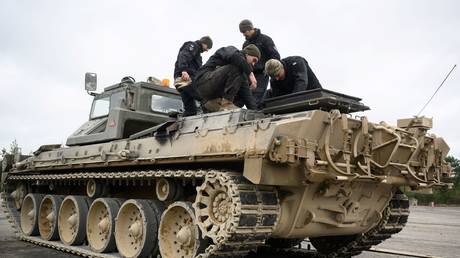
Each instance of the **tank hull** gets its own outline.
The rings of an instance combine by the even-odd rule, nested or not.
[[[409,214],[404,203],[397,207],[392,204],[399,195],[399,187],[427,188],[444,185],[442,178],[447,172],[443,159],[449,149],[443,140],[417,128],[406,129],[371,123],[365,117],[352,118],[337,111],[328,112],[317,110],[281,115],[271,115],[243,110],[234,110],[178,119],[126,139],[88,145],[54,149],[40,152],[20,163],[7,176],[5,198],[13,218],[17,212],[13,206],[21,203],[21,196],[28,193],[56,196],[84,196],[89,208],[94,198],[102,198],[101,203],[109,203],[114,197],[121,206],[117,215],[113,214],[106,220],[95,215],[88,219],[100,232],[122,240],[118,250],[123,257],[138,257],[160,254],[161,245],[165,254],[170,253],[169,246],[186,245],[184,257],[198,257],[244,255],[256,250],[270,239],[315,239],[319,248],[334,237],[353,236],[350,241],[335,249],[347,252],[359,252],[355,247],[382,234],[388,237],[402,229]],[[168,222],[175,221],[174,216],[161,217],[169,205],[173,214],[182,212],[190,221],[182,223],[175,234],[159,229],[169,228]],[[62,225],[80,225],[79,238],[85,229],[81,224],[87,219],[73,216],[72,212],[63,208],[66,220]],[[124,221],[117,232],[115,224],[110,227],[114,220]],[[118,232],[127,232],[129,237],[116,236]],[[65,250],[85,249],[68,245]],[[96,251],[90,255],[97,257],[105,257]],[[30,236],[22,236],[26,239],[43,242]],[[146,227],[147,223],[156,225],[153,229]],[[153,239],[155,243],[145,242],[146,238]],[[106,243],[97,238],[94,243]],[[395,230],[387,232],[390,224]],[[92,250],[106,250],[95,246]],[[14,223],[21,224],[19,217]]]

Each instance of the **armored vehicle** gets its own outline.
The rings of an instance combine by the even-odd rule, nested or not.
[[[32,243],[88,257],[152,257],[175,258],[244,256],[263,248],[288,255],[292,252],[298,257],[312,255],[294,247],[308,237],[320,257],[348,257],[368,249],[402,230],[409,216],[408,200],[400,188],[425,189],[447,186],[442,180],[450,173],[444,159],[449,149],[444,140],[427,132],[432,126],[432,119],[421,117],[399,120],[397,126],[371,122],[364,116],[352,117],[351,113],[368,109],[358,98],[325,90],[316,90],[268,99],[263,111],[240,109],[180,117],[181,101],[176,91],[156,83],[140,82],[127,78],[98,94],[91,92],[94,97],[89,120],[68,138],[67,146],[43,145],[32,156],[6,169],[3,197],[12,225],[17,228],[19,238]],[[95,75],[88,75],[87,89],[94,91]]]

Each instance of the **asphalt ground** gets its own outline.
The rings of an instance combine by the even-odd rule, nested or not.
[[[411,207],[411,213],[408,224],[403,231],[374,248],[381,249],[404,252],[409,252],[429,256],[438,257],[453,258],[460,257],[460,207],[431,207],[420,206],[416,207]],[[51,249],[37,246],[24,242],[16,240],[13,229],[10,226],[1,207],[0,211],[0,258],[57,258],[61,257],[66,258],[79,257]],[[372,258],[370,257],[383,258],[408,257],[403,255],[385,254],[374,252],[365,252],[355,257],[360,258]],[[262,258],[282,258],[265,256]]]
[[[410,252],[438,257],[455,258],[460,256],[460,207],[433,207],[419,206],[410,208],[411,212],[409,218],[408,223],[402,231],[391,238],[376,246],[377,249],[388,249],[400,251]],[[377,253],[366,252],[356,257],[362,258],[373,257],[405,257],[396,255],[386,256],[377,256]]]
[[[16,239],[14,231],[11,227],[6,217],[3,207],[0,206],[0,258],[49,258],[61,258],[59,257],[67,258],[78,257],[80,256],[71,255],[51,249],[47,248],[39,247]],[[2,200],[0,198],[0,203],[1,205]]]

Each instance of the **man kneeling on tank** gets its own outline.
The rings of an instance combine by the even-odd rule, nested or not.
[[[198,92],[202,98],[204,103],[204,107],[207,112],[213,112],[234,109],[245,106],[249,109],[257,109],[255,98],[252,96],[251,89],[257,88],[257,82],[252,71],[254,65],[260,58],[260,50],[253,44],[247,46],[241,51],[234,46],[223,47],[217,50],[215,54],[211,56],[207,62],[198,70],[195,81]],[[237,106],[233,103],[238,103]]]
[[[271,77],[270,84],[272,89],[267,91],[264,98],[270,98],[302,91],[310,90],[319,88],[323,88],[305,59],[299,56],[291,56],[281,60],[271,59],[265,64],[265,73]]]

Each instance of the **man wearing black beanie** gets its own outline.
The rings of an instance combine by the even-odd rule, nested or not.
[[[265,64],[268,60],[273,59],[280,60],[280,55],[273,41],[268,35],[262,34],[260,29],[254,27],[250,20],[245,19],[240,22],[239,27],[240,32],[242,33],[246,40],[243,45],[243,48],[251,44],[253,44],[257,46],[261,53],[261,56],[259,61],[254,67],[253,71],[257,81],[257,88],[252,92],[255,98],[258,106],[262,100],[268,84],[269,80],[268,76],[264,74],[264,70]]]

